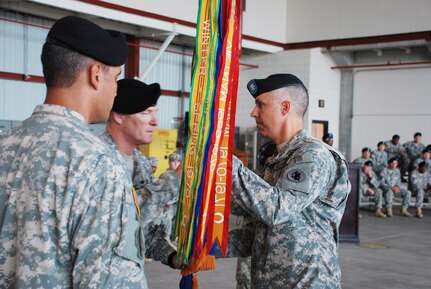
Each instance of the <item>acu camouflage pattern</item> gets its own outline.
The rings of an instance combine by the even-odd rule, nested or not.
[[[413,170],[418,169],[419,167],[419,163],[423,162],[424,161],[428,163],[428,170],[431,174],[431,159],[425,160],[425,159],[421,157],[417,159],[414,162],[413,166]]]
[[[233,167],[232,206],[239,206],[254,218],[254,226],[248,242],[244,242],[244,248],[240,248],[243,243],[235,239],[236,234],[230,234],[228,253],[231,255],[247,253],[251,258],[251,288],[269,288],[340,288],[340,270],[337,251],[338,229],[344,210],[350,188],[347,161],[331,147],[313,138],[307,136],[304,131],[300,131],[274,156],[268,158],[265,165],[263,179],[247,168],[235,157]]]
[[[388,160],[389,159],[396,157],[400,157],[400,153],[405,153],[405,150],[402,144],[401,143],[393,144],[392,141],[388,141],[386,142],[385,143],[385,150],[388,156]]]
[[[387,209],[393,207],[393,197],[402,197],[402,207],[408,207],[411,199],[411,192],[401,187],[401,175],[400,171],[397,167],[393,170],[386,168],[382,174],[381,183],[381,187],[385,196],[386,204]],[[399,193],[393,192],[391,188],[394,186],[401,188]]]
[[[376,174],[380,175],[380,174],[388,165],[388,156],[386,152],[384,151],[374,150],[371,155],[371,159],[373,163],[373,169],[376,173]]]
[[[363,157],[358,157],[360,158],[356,158],[353,162],[353,163],[357,163],[361,165],[362,166],[365,162],[369,160],[372,161],[372,159],[370,158],[367,159]]]
[[[422,152],[425,148],[425,145],[421,143],[416,143],[413,141],[408,141],[403,145],[407,156],[410,162],[411,163],[421,156]]]
[[[0,237],[0,288],[147,288],[143,268],[143,249],[136,209],[133,202],[131,177],[119,154],[91,133],[82,116],[74,111],[56,105],[41,105],[36,107],[32,116],[23,122],[21,126],[10,129],[0,135]]]
[[[421,173],[417,170],[412,171],[411,180],[411,187],[413,195],[416,195],[416,207],[421,208],[423,207],[423,203],[424,197],[427,197],[431,195],[431,174],[428,170],[423,173]]]
[[[180,188],[180,182],[176,174],[171,168],[162,173],[159,178],[169,183],[175,185],[175,184],[179,186],[175,188],[176,195],[172,195],[172,197],[163,207],[162,212],[160,216],[160,224],[164,227],[166,237],[172,239],[172,231],[174,223],[174,220],[176,216],[177,206]],[[174,180],[178,180],[178,182],[174,182]]]
[[[133,185],[136,190],[138,197],[138,201],[141,212],[140,222],[141,228],[145,233],[145,241],[146,247],[145,252],[145,256],[162,262],[163,264],[168,265],[168,258],[171,253],[175,251],[166,241],[162,233],[158,230],[150,230],[151,234],[147,234],[148,230],[148,225],[158,218],[162,213],[163,206],[171,201],[178,193],[180,182],[179,178],[175,174],[170,177],[162,180],[155,177],[152,172],[151,164],[149,158],[144,155],[139,151],[135,149],[133,152],[134,170],[132,178]],[[103,141],[107,142],[116,149],[116,145],[109,134],[106,131],[101,137]]]
[[[373,197],[375,202],[375,206],[379,209],[383,208],[382,207],[382,198],[383,194],[381,189],[379,188],[380,186],[380,182],[376,174],[372,170],[372,175],[371,177],[365,174],[361,168],[360,172],[359,187],[359,191],[360,195],[366,197],[371,196]],[[373,196],[369,191],[368,193],[368,189],[372,189],[373,190],[375,194]]]

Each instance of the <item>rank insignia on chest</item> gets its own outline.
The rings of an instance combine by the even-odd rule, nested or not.
[[[306,173],[302,170],[298,169],[294,169],[290,171],[287,176],[290,181],[298,183],[303,182],[306,178]]]

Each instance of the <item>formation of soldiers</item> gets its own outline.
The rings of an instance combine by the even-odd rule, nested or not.
[[[425,146],[422,142],[422,133],[416,132],[413,137],[412,141],[401,144],[399,135],[394,135],[391,140],[386,142],[380,141],[377,145],[377,149],[373,151],[368,147],[363,148],[361,157],[354,160],[353,163],[360,163],[362,166],[360,173],[360,180],[359,189],[361,197],[373,197],[376,209],[375,214],[378,217],[384,218],[393,216],[392,206],[394,197],[402,199],[400,215],[407,217],[413,216],[408,210],[412,197],[415,197],[416,217],[423,218],[422,210],[424,202],[428,202],[428,198],[431,194],[431,145]],[[383,212],[383,200],[386,212]],[[407,184],[402,186],[402,182]]]

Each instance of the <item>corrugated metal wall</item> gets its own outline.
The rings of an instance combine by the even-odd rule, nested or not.
[[[49,29],[53,25],[52,21],[0,10],[0,17],[12,21],[0,20],[0,71],[28,75],[43,76],[40,58],[42,47]],[[30,116],[35,106],[44,102],[46,89],[44,84],[16,80],[0,79],[0,120],[12,121],[20,121]],[[145,80],[146,83],[159,82],[163,90],[190,92],[192,50],[173,45],[171,45],[162,55]],[[184,116],[185,111],[188,111],[188,98],[162,95],[159,101],[159,128],[179,128],[179,123],[178,119]],[[140,73],[144,72],[156,55],[161,43],[142,39],[140,51]],[[124,66],[122,72],[120,79],[124,77]]]
[[[42,27],[50,27],[53,22],[19,14],[7,12],[2,10],[0,16],[17,22],[13,22],[0,20],[0,71],[29,75],[42,75],[42,68],[40,60],[41,49],[47,34],[48,30]],[[0,79],[0,119],[13,120],[19,121],[28,117],[32,112],[36,104],[42,103],[45,95],[45,85],[42,83],[35,83],[20,81]],[[36,26],[26,25],[21,23],[28,23]]]
[[[191,67],[193,50],[187,49],[173,45],[170,45],[162,55],[156,64],[148,74],[144,82],[149,83],[158,82],[161,86],[162,90],[181,91],[190,92]],[[162,95],[158,101],[159,109],[159,127],[168,129],[175,128],[179,128],[178,118],[184,117],[185,111],[188,111],[189,103],[189,98],[181,98],[173,96],[166,96]],[[139,71],[143,74],[156,56],[162,43],[145,40],[141,40]]]

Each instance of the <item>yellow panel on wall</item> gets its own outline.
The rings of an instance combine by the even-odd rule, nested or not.
[[[151,157],[156,157],[158,160],[158,165],[155,174],[158,178],[162,173],[166,171],[169,165],[168,162],[168,158],[170,154],[176,152],[177,137],[178,133],[177,129],[154,129],[152,142],[151,144],[141,145],[139,146],[139,150],[145,155]]]

